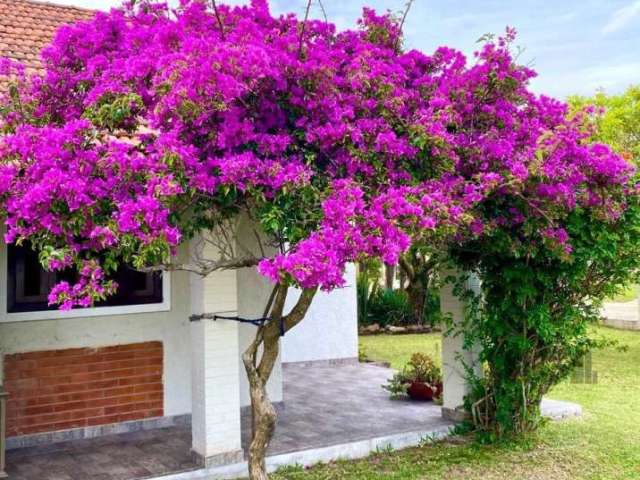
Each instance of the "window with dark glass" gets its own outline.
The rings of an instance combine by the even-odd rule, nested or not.
[[[8,264],[7,309],[9,313],[49,310],[56,310],[56,306],[49,306],[47,298],[50,290],[56,283],[65,280],[72,284],[75,280],[75,273],[71,271],[55,272],[47,272],[40,265],[37,252],[26,246],[17,247],[13,245],[8,245]],[[162,276],[160,272],[148,273],[139,272],[128,267],[123,266],[110,277],[120,285],[115,295],[111,296],[105,301],[98,303],[94,306],[117,306],[159,303],[163,302],[162,289]]]

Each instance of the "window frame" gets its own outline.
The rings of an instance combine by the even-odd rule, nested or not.
[[[8,248],[5,243],[0,249],[0,323],[7,323],[27,321],[50,320],[73,318],[81,318],[118,315],[125,315],[171,311],[171,276],[169,272],[162,272],[162,302],[127,305],[101,306],[88,308],[78,308],[67,311],[55,310],[43,310],[24,312],[8,312],[8,295],[9,291],[8,272]]]

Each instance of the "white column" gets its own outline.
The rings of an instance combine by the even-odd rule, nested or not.
[[[471,368],[478,376],[482,371],[481,365],[478,359],[478,353],[476,349],[464,349],[464,333],[462,329],[465,316],[465,303],[453,294],[453,285],[446,285],[440,293],[441,311],[452,316],[453,322],[453,329],[443,336],[442,360],[443,372],[443,406],[442,410],[443,416],[455,420],[460,420],[464,415],[462,408],[465,396],[470,392],[467,369]],[[478,293],[480,286],[477,277],[471,277],[466,287]],[[444,277],[458,273],[453,271],[443,272]]]
[[[240,404],[238,348],[238,323],[229,321],[200,320],[191,323],[192,346],[192,447],[195,454],[208,466],[242,462]]]
[[[191,322],[192,427],[192,451],[207,466],[235,463],[244,460],[241,444],[240,388],[239,373],[239,334],[237,321],[204,319]],[[234,315],[235,311],[229,311],[227,307],[235,307],[235,276],[229,278],[223,274],[215,273],[204,279],[194,274],[190,276],[191,306],[191,314],[216,314]],[[233,298],[226,301],[229,292],[233,292]]]

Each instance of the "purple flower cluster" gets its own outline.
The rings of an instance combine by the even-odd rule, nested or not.
[[[556,243],[565,255],[572,251],[561,221],[576,207],[595,209],[615,219],[625,207],[624,195],[639,193],[627,187],[634,169],[605,145],[590,145],[584,118],[568,118],[566,104],[530,92],[526,84],[536,73],[515,63],[508,49],[515,32],[483,46],[472,64],[459,52],[443,46],[430,55],[400,49],[400,28],[395,18],[366,9],[356,29],[337,32],[333,24],[309,19],[304,26],[294,15],[272,16],[265,0],[255,0],[243,7],[218,6],[217,16],[202,2],[184,0],[177,9],[147,2],[96,15],[94,20],[62,28],[43,55],[45,74],[29,78],[15,74],[15,66],[0,62],[0,74],[19,82],[18,102],[8,97],[0,121],[0,194],[7,221],[7,241],[26,240],[41,246],[68,247],[82,278],[76,286],[60,284],[50,298],[66,307],[85,306],[113,289],[97,260],[107,252],[114,258],[137,258],[146,265],[166,256],[190,233],[245,210],[259,221],[287,200],[312,190],[320,220],[276,232],[285,250],[259,264],[260,271],[273,280],[331,289],[342,285],[345,264],[369,256],[393,263],[412,244],[476,238],[499,228],[521,228],[540,240]],[[525,229],[527,222],[540,222],[541,228]]]

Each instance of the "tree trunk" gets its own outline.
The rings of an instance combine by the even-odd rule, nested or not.
[[[434,257],[427,259],[413,252],[409,253],[401,257],[399,262],[400,268],[407,280],[407,284],[405,288],[410,306],[415,317],[416,322],[423,323],[425,314],[425,306],[427,299],[434,277],[438,263],[438,259]]]
[[[249,353],[249,367],[247,367],[247,358],[243,358],[249,381],[253,425],[252,440],[249,449],[249,479],[254,480],[264,480],[268,479],[265,460],[267,448],[273,436],[277,418],[276,412],[267,394],[266,385],[267,378],[263,379],[254,367],[257,355]],[[279,339],[262,341],[263,349],[263,358],[268,357],[275,362],[279,349]]]
[[[253,428],[251,441],[248,454],[249,474],[250,480],[268,480],[266,465],[266,453],[275,430],[277,414],[268,396],[266,387],[278,357],[280,336],[298,324],[304,317],[310,306],[317,289],[304,289],[294,307],[287,315],[283,315],[284,306],[288,289],[285,284],[279,284],[274,288],[273,307],[269,304],[264,312],[272,311],[269,322],[258,328],[255,338],[243,355],[243,361],[249,382]]]
[[[413,313],[416,323],[421,324],[424,322],[425,310],[425,305],[427,293],[427,289],[421,280],[416,279],[415,281],[410,281],[405,289],[408,301]]]
[[[386,289],[390,290],[393,289],[394,284],[395,270],[395,265],[389,264],[385,264],[385,285]]]

